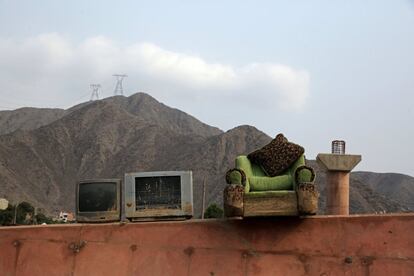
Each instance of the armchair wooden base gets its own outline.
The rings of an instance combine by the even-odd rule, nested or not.
[[[276,195],[272,193],[260,195],[256,195],[253,193],[246,193],[244,196],[244,210],[243,217],[266,216],[298,216],[297,197],[295,191],[284,191],[284,193],[280,195]]]
[[[297,191],[280,191],[254,192],[244,193],[244,188],[242,185],[232,184],[228,185],[224,191],[224,213],[226,217],[247,217],[270,216],[288,216],[311,215],[317,214],[319,192],[316,191],[313,183],[300,183]]]

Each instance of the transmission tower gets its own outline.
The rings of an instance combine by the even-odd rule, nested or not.
[[[125,75],[127,74],[115,74],[112,76],[116,77],[117,81],[114,91],[114,95],[123,95],[123,88],[122,83],[124,78],[129,76]]]
[[[99,100],[99,93],[101,86],[100,84],[91,84],[90,87],[92,89],[92,93],[91,96],[90,101],[97,100]]]

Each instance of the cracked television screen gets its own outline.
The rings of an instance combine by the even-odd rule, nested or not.
[[[86,183],[79,186],[79,212],[88,212],[111,211],[117,211],[117,187],[116,183]]]
[[[135,177],[136,206],[136,210],[140,210],[149,208],[154,209],[154,208],[179,209],[181,208],[181,176],[157,176],[155,177]]]

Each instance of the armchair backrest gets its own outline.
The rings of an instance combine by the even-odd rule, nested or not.
[[[265,177],[267,176],[266,174],[260,166],[250,162],[246,155],[241,155],[236,158],[235,163],[235,167],[244,171],[246,175],[246,179],[245,192],[249,192],[250,190],[249,178],[253,176]],[[305,165],[305,159],[304,155],[301,155],[293,164],[293,165],[284,172],[285,176],[287,174],[291,176],[293,180],[295,177],[295,172],[298,167],[301,166]],[[293,181],[293,188],[295,191],[296,185],[296,184],[294,180]]]
[[[250,162],[246,155],[241,155],[236,158],[235,163],[235,167],[244,171],[246,176],[245,191],[247,194],[250,190],[250,187],[249,178],[253,176],[266,176],[265,172],[261,169],[261,167],[257,165]]]
[[[247,178],[253,176],[266,176],[265,172],[263,171],[261,167],[253,163],[251,163],[249,159],[245,155],[241,155],[236,158],[235,165],[236,168],[241,169],[245,172]]]

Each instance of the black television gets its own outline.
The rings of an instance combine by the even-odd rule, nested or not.
[[[82,180],[77,183],[76,192],[76,222],[104,222],[119,221],[121,217],[121,179],[93,179],[91,180]]]

